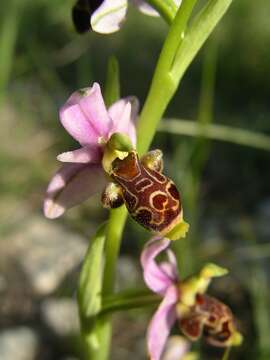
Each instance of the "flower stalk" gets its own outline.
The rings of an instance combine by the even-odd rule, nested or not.
[[[125,221],[127,216],[127,212],[124,206],[110,211],[110,214],[105,231],[104,255],[105,261],[103,273],[103,282],[101,291],[103,297],[107,296],[112,294],[114,290],[116,262],[118,257]],[[89,329],[85,342],[86,348],[85,354],[87,359],[104,360],[109,357],[112,327],[110,314],[101,314],[96,319],[94,327]],[[107,106],[111,105],[120,98],[119,66],[116,58],[113,57],[109,59],[107,73],[107,78],[105,90],[105,101]]]
[[[177,89],[179,81],[171,75],[171,68],[176,52],[183,40],[187,23],[196,2],[196,0],[183,0],[172,24],[162,49],[160,55],[154,74],[149,92],[138,123],[137,132],[139,141],[137,145],[137,149],[139,154],[146,152],[149,147],[157,129],[158,124],[162,117],[169,103]]]
[[[159,14],[169,25],[173,22],[175,15],[177,11],[177,7],[174,1],[172,0],[149,0],[147,1]]]
[[[141,155],[147,151],[157,129],[159,123],[169,103],[176,91],[185,71],[196,54],[230,4],[231,0],[223,0],[215,1],[216,5],[212,1],[204,8],[190,28],[186,30],[188,21],[190,17],[195,4],[197,0],[183,0],[183,1],[173,21],[159,58],[148,95],[139,120],[137,128],[137,151]],[[127,214],[126,209],[120,208],[121,209],[111,211],[110,218],[108,225],[106,239],[106,263],[104,272],[103,293],[104,297],[113,293],[116,260],[118,256],[121,238]],[[93,358],[96,360],[106,360],[108,357],[110,344],[111,328],[110,317],[102,314],[97,323],[95,332],[102,343],[100,343],[99,350]],[[184,47],[186,54],[185,61],[182,60],[183,54],[182,47]],[[195,37],[197,40],[195,45],[189,40]],[[200,35],[203,28],[203,36]],[[214,12],[211,14],[207,12]]]

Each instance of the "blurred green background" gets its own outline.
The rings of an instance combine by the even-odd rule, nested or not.
[[[75,301],[78,273],[88,239],[108,213],[100,207],[99,196],[69,211],[60,219],[54,221],[46,220],[42,213],[43,196],[48,182],[57,167],[56,154],[78,146],[61,127],[58,117],[58,109],[74,90],[91,85],[94,80],[104,86],[108,56],[115,54],[120,64],[122,96],[135,95],[143,102],[148,91],[155,64],[167,30],[166,24],[160,19],[146,17],[130,7],[127,20],[120,32],[107,36],[91,33],[81,36],[75,33],[71,19],[71,9],[74,3],[70,0],[3,0],[0,17],[0,114],[1,120],[0,143],[0,238],[0,360],[62,360],[81,359]],[[270,294],[269,290],[270,222],[270,173],[269,169],[270,131],[270,25],[269,21],[270,5],[269,0],[236,0],[233,5],[189,69],[165,115],[162,127],[155,137],[153,147],[161,148],[164,153],[166,173],[175,181],[181,190],[186,220],[192,225],[187,240],[175,244],[182,278],[196,271],[207,261],[213,261],[228,268],[231,275],[213,282],[209,292],[230,305],[238,320],[238,325],[245,338],[243,346],[230,352],[230,359],[251,359],[266,360],[270,358]],[[144,333],[152,310],[116,314],[112,359],[145,359]],[[149,235],[129,219],[125,232],[118,271],[118,288],[142,286],[138,257],[143,244]],[[223,352],[202,343],[194,348],[201,352],[200,359],[222,359]]]

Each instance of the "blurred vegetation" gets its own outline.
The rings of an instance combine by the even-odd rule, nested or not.
[[[269,336],[270,328],[269,255],[270,179],[269,164],[270,156],[268,138],[263,138],[264,149],[255,148],[251,136],[244,147],[237,143],[238,133],[232,129],[236,127],[254,134],[270,135],[269,79],[270,73],[270,29],[269,22],[270,2],[266,0],[251,1],[239,0],[234,2],[224,19],[190,68],[166,114],[166,118],[195,120],[197,129],[204,129],[204,125],[224,125],[230,127],[229,142],[217,141],[201,132],[198,136],[188,136],[161,130],[156,136],[153,146],[161,148],[164,152],[166,173],[180,186],[185,208],[185,217],[191,225],[191,230],[187,241],[176,244],[182,277],[196,270],[206,261],[215,261],[230,269],[230,276],[215,282],[211,291],[231,305],[246,339],[242,347],[231,352],[230,359],[270,359],[270,347]],[[52,174],[57,167],[56,154],[76,147],[76,143],[63,130],[58,119],[58,108],[75,89],[89,86],[94,80],[104,84],[108,56],[113,54],[119,59],[121,78],[121,92],[123,96],[134,94],[143,102],[148,89],[157,57],[166,33],[166,25],[163,21],[143,16],[133,9],[129,9],[128,18],[121,32],[108,36],[91,33],[81,36],[75,33],[71,20],[70,11],[74,1],[68,0],[8,0],[2,8],[0,16],[0,108],[1,120],[0,147],[1,241],[27,218],[41,213],[43,193]],[[89,235],[89,223],[97,225],[108,215],[96,201],[91,200],[67,213],[60,221],[66,228]],[[137,256],[148,235],[133,222],[129,221],[125,233],[122,252]],[[222,352],[203,347],[204,358],[221,358]]]

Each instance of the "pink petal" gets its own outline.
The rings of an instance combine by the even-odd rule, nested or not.
[[[67,208],[70,208],[86,200],[91,196],[100,191],[104,188],[106,181],[102,167],[98,165],[72,164],[65,164],[53,177],[48,187],[44,203],[44,212],[45,216],[52,219],[61,216]]]
[[[132,1],[136,7],[138,7],[139,10],[146,15],[151,16],[155,16],[155,17],[159,16],[159,13],[152,7],[144,1],[142,0],[132,0]],[[174,4],[175,2],[176,6],[178,6],[180,5],[182,0],[174,0]]]
[[[86,95],[81,98],[79,103],[82,111],[86,116],[88,120],[96,130],[99,135],[106,138],[111,129],[113,125],[112,121],[107,111],[102,95],[100,87],[98,83],[94,83],[92,88],[88,91]]]
[[[85,147],[87,146],[75,150],[62,153],[57,156],[57,159],[62,162],[79,163],[99,163],[101,160],[101,150],[97,147]]]
[[[115,32],[119,30],[122,24],[125,19],[127,11],[127,0],[104,0],[97,10],[92,14],[91,19],[91,26],[93,30],[97,32],[106,34]]]
[[[178,276],[177,261],[175,255],[172,250],[168,249],[166,252],[169,261],[163,262],[161,262],[159,266],[161,267],[161,268],[171,279],[178,280]]]
[[[171,328],[176,320],[176,313],[175,306],[178,300],[178,291],[176,286],[170,286],[167,290],[163,300],[159,306],[152,319],[149,325],[147,333],[147,344],[149,356],[151,360],[159,360],[161,356],[165,346],[166,341],[170,333]]]
[[[161,266],[156,263],[155,258],[164,250],[169,246],[170,240],[166,238],[155,237],[146,244],[143,250],[141,257],[141,263],[143,268],[143,272],[144,280],[148,287],[153,291],[159,294],[164,295],[168,288],[176,282],[178,281],[176,264],[173,262],[169,264],[170,270],[166,269],[165,271]]]
[[[111,118],[113,122],[113,127],[112,132],[121,132],[129,136],[134,146],[136,145],[136,131],[135,124],[138,116],[139,106],[139,102],[137,98],[131,96],[120,100],[116,102],[110,107],[108,111]]]
[[[62,124],[72,137],[78,141],[82,145],[97,145],[101,136],[106,137],[112,126],[112,122],[107,112],[101,93],[99,85],[95,83],[92,88],[83,89],[72,94],[65,104],[60,110],[60,119]]]
[[[158,17],[159,15],[159,13],[152,7],[144,1],[142,0],[132,0],[132,1],[137,8],[143,13],[146,15],[151,16]]]
[[[60,110],[60,119],[62,124],[68,133],[83,146],[88,145],[98,144],[98,140],[100,136],[96,130],[93,126],[88,120],[86,116],[82,111],[79,104],[69,105],[65,104]]]

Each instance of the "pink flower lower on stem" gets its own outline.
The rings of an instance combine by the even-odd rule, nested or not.
[[[149,356],[151,360],[160,360],[164,351],[165,346],[172,327],[177,322],[182,333],[187,336],[189,340],[197,340],[203,333],[208,343],[215,346],[225,347],[240,344],[242,339],[241,335],[236,329],[232,312],[227,306],[216,299],[204,294],[207,289],[212,278],[221,276],[227,273],[226,269],[221,268],[214,264],[206,264],[198,275],[180,281],[178,274],[176,258],[173,252],[168,248],[170,244],[170,240],[166,238],[154,237],[144,247],[141,257],[141,262],[143,269],[144,280],[147,286],[154,292],[162,296],[163,299],[151,320],[147,332],[147,345]],[[168,260],[157,264],[156,257],[166,249]],[[180,353],[184,355],[188,348],[185,343],[185,349],[180,349]]]
[[[176,310],[176,305],[178,301],[178,289],[177,284],[179,280],[177,270],[176,260],[174,255],[171,250],[167,250],[169,261],[158,264],[156,263],[155,259],[163,250],[167,249],[170,243],[170,239],[155,237],[146,244],[141,256],[141,262],[143,269],[144,280],[147,286],[154,292],[164,297],[162,301],[150,322],[147,333],[147,342],[148,352],[151,360],[159,360],[162,354],[168,337],[172,327],[176,321],[177,317]]]
[[[62,153],[56,158],[65,164],[60,169],[53,177],[48,186],[44,203],[44,213],[47,218],[56,218],[62,215],[66,209],[74,206],[86,200],[97,192],[101,192],[107,182],[105,173],[102,167],[102,160],[105,143],[110,139],[111,135],[117,132],[127,135],[135,147],[136,141],[135,121],[138,113],[138,100],[134,97],[129,97],[121,99],[115,103],[107,110],[102,96],[99,84],[94,83],[92,87],[84,89],[74,92],[60,110],[60,121],[66,130],[81,146],[79,149]]]

